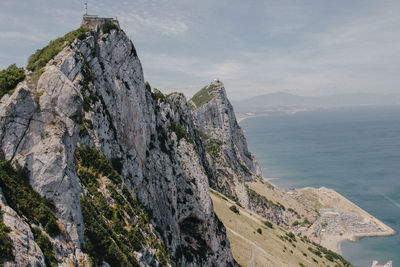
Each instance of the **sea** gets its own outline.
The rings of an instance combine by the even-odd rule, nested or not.
[[[392,259],[394,267],[400,266],[400,110],[400,106],[361,106],[298,112],[290,115],[274,115],[244,119],[240,124],[245,132],[250,151],[255,155],[262,169],[264,177],[278,178],[270,181],[275,185],[284,189],[307,187],[307,186],[332,188],[395,230],[398,234],[388,237],[378,237],[362,238],[355,242],[345,241],[341,243],[342,255],[356,267],[366,267],[371,266],[373,260],[377,260],[382,264]]]

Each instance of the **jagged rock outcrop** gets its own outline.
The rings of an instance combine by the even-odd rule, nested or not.
[[[239,201],[242,205],[247,207],[249,204],[248,194],[245,185],[245,181],[251,181],[262,175],[261,171],[255,158],[248,150],[246,139],[242,130],[238,124],[231,104],[227,97],[223,82],[216,80],[194,95],[189,102],[195,118],[196,126],[204,133],[203,138],[208,155],[209,162],[215,168],[216,172],[210,182],[210,186],[218,191]]]
[[[288,209],[282,205],[268,200],[265,196],[261,196],[246,186],[246,182],[256,181],[257,180],[262,181],[261,171],[255,157],[249,152],[245,136],[237,121],[233,108],[227,96],[223,83],[216,80],[195,94],[189,102],[195,118],[195,122],[205,147],[207,158],[211,167],[211,174],[209,175],[210,187],[227,196],[234,200],[239,204],[257,213],[267,219],[279,225],[288,225],[292,218],[297,215],[292,209]]]
[[[48,62],[36,86],[32,87],[26,82],[20,83],[12,95],[2,97],[0,107],[0,142],[5,158],[25,167],[29,172],[30,185],[42,196],[55,202],[57,218],[65,230],[65,237],[49,238],[55,249],[55,256],[59,264],[65,266],[69,265],[82,266],[90,264],[82,246],[86,241],[85,222],[81,210],[81,196],[87,193],[88,188],[83,186],[77,172],[77,162],[75,152],[78,146],[87,145],[94,147],[106,156],[121,176],[122,183],[139,202],[150,218],[151,229],[164,243],[172,265],[181,266],[235,266],[225,229],[214,213],[209,193],[208,182],[212,167],[208,163],[200,138],[193,123],[193,119],[184,97],[178,93],[166,96],[157,91],[152,92],[145,86],[142,68],[133,45],[122,30],[112,29],[109,33],[89,32],[64,49]],[[147,246],[135,255],[141,266],[160,265],[156,251]],[[99,188],[95,193],[101,193],[110,206],[115,205],[107,190]],[[31,257],[43,267],[43,255],[39,251]],[[30,238],[29,230],[18,232],[19,238]],[[16,261],[21,257],[28,261],[32,261],[15,249]],[[239,144],[238,153],[244,156],[247,150]],[[18,226],[9,223],[12,229]],[[26,266],[16,262],[16,266]]]

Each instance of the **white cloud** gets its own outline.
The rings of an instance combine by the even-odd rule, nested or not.
[[[144,26],[148,30],[150,29],[164,35],[173,36],[185,33],[188,29],[188,26],[184,22],[180,21],[172,20],[168,18],[147,17],[137,14],[131,14],[129,17],[125,16],[121,17],[122,21],[126,22],[130,25],[135,25],[134,28],[140,29],[145,32]]]
[[[300,94],[325,94],[337,92],[373,91],[380,90],[391,92],[398,90],[400,58],[400,2],[391,0],[381,1],[366,0],[349,2],[340,0],[332,2],[298,1],[255,1],[250,4],[239,0],[204,1],[184,0],[147,0],[106,2],[107,1],[89,1],[89,13],[118,17],[123,28],[133,39],[144,67],[145,77],[153,85],[162,89],[183,91],[189,95],[217,77],[223,80],[231,97],[238,98],[276,91],[288,91]],[[7,1],[0,13],[0,23],[9,25],[8,29],[0,29],[2,40],[0,47],[5,58],[17,54],[6,52],[13,44],[24,45],[33,51],[57,36],[59,32],[79,24],[83,1],[76,0],[63,3],[41,0],[33,0],[29,2],[33,9],[32,13],[15,13],[15,1]],[[16,60],[0,58],[0,66]]]

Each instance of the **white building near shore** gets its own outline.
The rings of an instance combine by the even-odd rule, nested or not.
[[[384,264],[379,264],[378,261],[373,261],[372,266],[370,267],[392,267],[392,261],[390,261],[383,265]]]

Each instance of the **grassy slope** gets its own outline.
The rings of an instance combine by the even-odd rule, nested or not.
[[[188,103],[191,110],[195,110],[199,108],[210,101],[215,95],[216,89],[218,89],[217,85],[211,84],[210,85],[205,87],[199,91],[190,99]]]
[[[309,251],[309,246],[316,250],[317,247],[296,237],[297,242],[290,242],[280,236],[286,236],[286,232],[275,225],[270,229],[263,224],[263,218],[245,208],[237,207],[241,213],[235,214],[228,208],[236,203],[229,200],[220,194],[212,190],[211,196],[216,214],[227,228],[228,237],[231,243],[232,252],[234,257],[239,264],[243,266],[302,266],[301,263],[305,266],[335,266],[336,263],[330,262],[325,258],[321,258]],[[262,229],[262,234],[257,233],[258,228]],[[317,262],[313,261],[313,257]]]
[[[296,199],[290,195],[280,190],[280,189],[265,181],[256,181],[254,182],[246,182],[246,185],[251,189],[255,191],[259,194],[264,196],[268,196],[268,199],[276,203],[280,203],[287,208],[290,208],[294,210],[299,214],[301,218],[293,218],[293,220],[297,219],[297,220],[301,221],[307,218],[310,222],[314,222],[318,217],[318,213],[314,210],[317,208],[312,205],[307,205],[304,203],[300,202]]]

